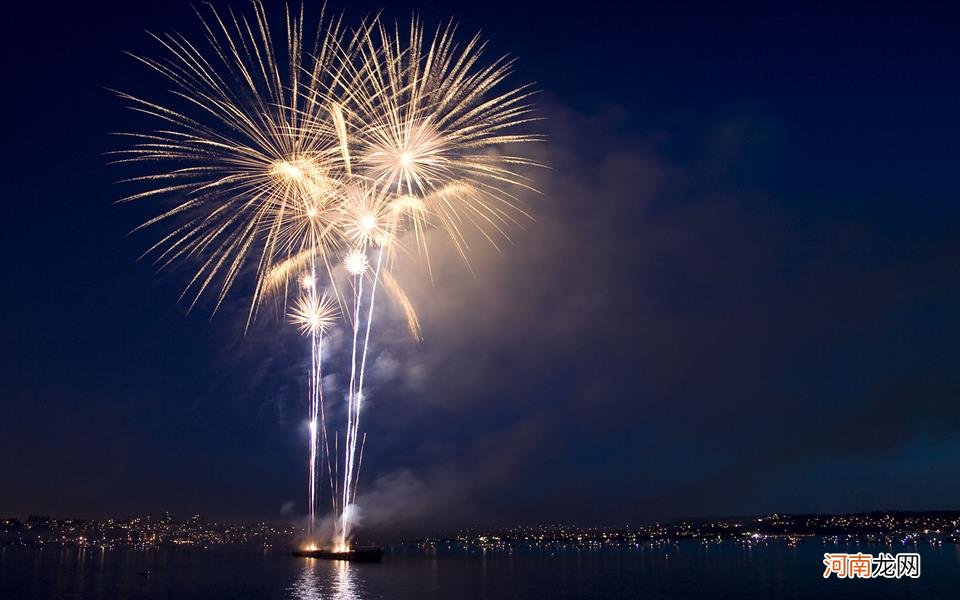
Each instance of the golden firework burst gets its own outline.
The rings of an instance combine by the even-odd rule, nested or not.
[[[254,2],[251,17],[213,8],[199,18],[206,34],[204,44],[196,45],[180,35],[153,36],[166,54],[161,58],[133,57],[168,80],[173,88],[169,105],[123,92],[117,92],[130,108],[161,121],[158,129],[145,133],[121,133],[134,141],[129,148],[115,152],[117,163],[133,163],[147,168],[150,172],[124,181],[146,188],[126,196],[124,202],[162,197],[172,198],[176,203],[137,229],[175,220],[176,225],[144,254],[152,255],[161,269],[175,261],[193,261],[197,268],[183,294],[192,293],[191,308],[210,287],[217,287],[216,309],[249,263],[256,265],[257,281],[250,315],[263,296],[264,285],[274,266],[309,247],[322,258],[337,239],[332,207],[336,202],[337,182],[343,161],[335,128],[330,125],[329,102],[316,83],[325,77],[335,77],[343,32],[339,18],[321,18],[320,33],[313,45],[305,48],[304,15],[286,12],[286,45],[279,51],[274,43],[262,3]]]

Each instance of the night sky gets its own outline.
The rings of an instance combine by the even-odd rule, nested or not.
[[[390,4],[384,15],[404,21],[414,9],[430,24],[455,16],[465,32],[484,31],[493,54],[517,56],[516,82],[536,82],[546,142],[534,154],[552,168],[537,172],[539,194],[524,199],[536,216],[500,254],[477,243],[470,273],[451,251],[436,260],[433,284],[420,267],[401,273],[422,320],[425,341],[415,345],[389,309],[384,311],[365,428],[369,433],[360,488],[366,525],[410,527],[555,521],[613,525],[655,518],[759,513],[960,507],[960,47],[948,5],[906,9],[896,3],[698,4],[496,2]],[[104,152],[120,147],[110,131],[144,129],[152,123],[126,110],[106,87],[160,96],[167,85],[122,52],[158,53],[144,30],[200,35],[189,3],[22,3],[5,9],[3,88],[3,268],[0,427],[0,515],[119,516],[161,511],[236,519],[296,517],[305,510],[306,403],[300,375],[308,356],[294,329],[265,317],[243,335],[244,296],[212,317],[206,304],[190,312],[178,296],[190,274],[184,269],[160,273],[138,257],[160,232],[126,234],[158,207],[113,204],[126,190],[113,182],[132,173],[108,164]],[[365,2],[332,3],[354,21],[383,5]]]

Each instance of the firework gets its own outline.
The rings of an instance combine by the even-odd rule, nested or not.
[[[472,224],[492,240],[505,233],[505,225],[527,215],[509,189],[528,188],[530,184],[520,171],[536,162],[522,156],[505,153],[503,149],[540,139],[535,135],[519,132],[518,127],[534,119],[530,102],[533,91],[528,87],[505,87],[513,62],[503,56],[482,67],[486,44],[476,35],[463,46],[456,44],[456,25],[452,22],[430,34],[419,20],[411,20],[407,33],[378,21],[364,29],[357,52],[361,58],[353,89],[345,92],[347,112],[360,124],[353,133],[355,162],[365,170],[365,175],[393,192],[404,228],[412,231],[423,254],[427,255],[425,232],[430,225],[444,229],[463,258],[468,258],[464,227]]]
[[[420,325],[414,307],[389,270],[405,249],[405,238],[430,267],[426,232],[434,227],[445,231],[459,255],[467,260],[466,227],[474,227],[493,243],[504,237],[508,225],[528,215],[516,200],[516,191],[531,188],[523,172],[537,163],[507,150],[539,137],[520,131],[532,119],[529,87],[506,87],[513,61],[500,57],[484,65],[484,42],[476,36],[460,47],[453,23],[429,33],[416,18],[405,31],[372,18],[348,33],[340,18],[321,17],[319,33],[307,46],[302,12],[285,12],[285,46],[278,52],[262,4],[254,2],[251,17],[211,9],[201,20],[207,38],[199,46],[178,35],[154,36],[165,52],[165,59],[135,58],[173,83],[172,106],[119,92],[130,107],[162,122],[154,132],[125,134],[133,143],[115,161],[146,167],[149,172],[126,180],[146,188],[125,196],[124,202],[167,198],[175,202],[140,227],[171,223],[170,229],[148,251],[162,268],[176,262],[191,262],[196,269],[183,294],[191,294],[191,307],[208,291],[216,296],[215,311],[244,274],[253,273],[247,327],[268,296],[289,304],[288,317],[310,341],[311,365],[308,380],[310,447],[308,487],[309,543],[316,544],[315,517],[318,473],[328,472],[336,548],[348,546],[365,439],[360,424],[377,291],[382,285],[401,309],[415,338],[420,339]],[[342,462],[338,429],[331,454],[322,389],[323,339],[342,317],[350,327],[350,361]]]
[[[316,293],[310,293],[298,299],[290,314],[290,321],[299,327],[302,334],[321,335],[331,328],[336,321],[338,314],[336,303],[326,295],[318,297]]]
[[[116,154],[118,163],[135,163],[149,172],[125,181],[149,188],[127,195],[122,202],[165,197],[174,200],[174,205],[139,227],[146,227],[173,221],[175,226],[147,251],[161,268],[178,261],[189,261],[198,265],[184,293],[192,295],[191,306],[207,291],[214,291],[218,307],[248,264],[256,265],[256,286],[251,305],[251,317],[263,296],[264,287],[274,265],[309,248],[323,261],[329,248],[337,242],[334,218],[341,158],[336,130],[328,125],[329,104],[315,83],[325,76],[335,78],[337,50],[344,34],[339,19],[321,19],[320,34],[306,47],[302,14],[286,13],[286,47],[276,49],[262,4],[254,2],[250,16],[219,12],[213,7],[199,19],[207,36],[200,46],[177,34],[153,36],[165,52],[162,58],[133,57],[168,80],[173,89],[167,104],[118,91],[129,107],[157,119],[161,127],[146,133],[122,133],[134,143]]]

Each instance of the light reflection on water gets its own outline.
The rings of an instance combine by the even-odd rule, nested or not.
[[[823,578],[823,551],[890,551],[888,547],[857,546],[835,547],[811,541],[792,548],[781,543],[747,548],[731,543],[705,545],[688,542],[595,550],[574,548],[483,552],[463,549],[437,550],[393,549],[379,565],[292,557],[284,551],[261,552],[235,548],[199,549],[106,550],[51,547],[0,547],[0,599],[82,598],[86,600],[164,600],[172,597],[202,600],[403,600],[488,600],[538,598],[565,600],[608,600],[640,598],[669,598],[673,600],[699,600],[703,598],[857,600],[868,596],[873,600],[956,600],[956,583],[960,574],[960,546],[896,548],[892,551],[918,551],[922,558],[922,577],[916,580],[852,581]]]
[[[290,589],[291,597],[295,600],[361,600],[356,569],[351,567],[350,563],[342,561],[321,561],[305,558],[298,577]]]

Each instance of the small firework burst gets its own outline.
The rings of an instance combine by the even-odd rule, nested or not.
[[[358,249],[353,249],[345,255],[342,262],[345,270],[350,274],[355,276],[364,274],[367,270],[369,266],[369,262],[366,253]]]
[[[321,295],[310,293],[302,296],[297,300],[289,314],[290,323],[298,326],[303,335],[326,333],[337,321],[339,314],[335,300],[325,294]]]

